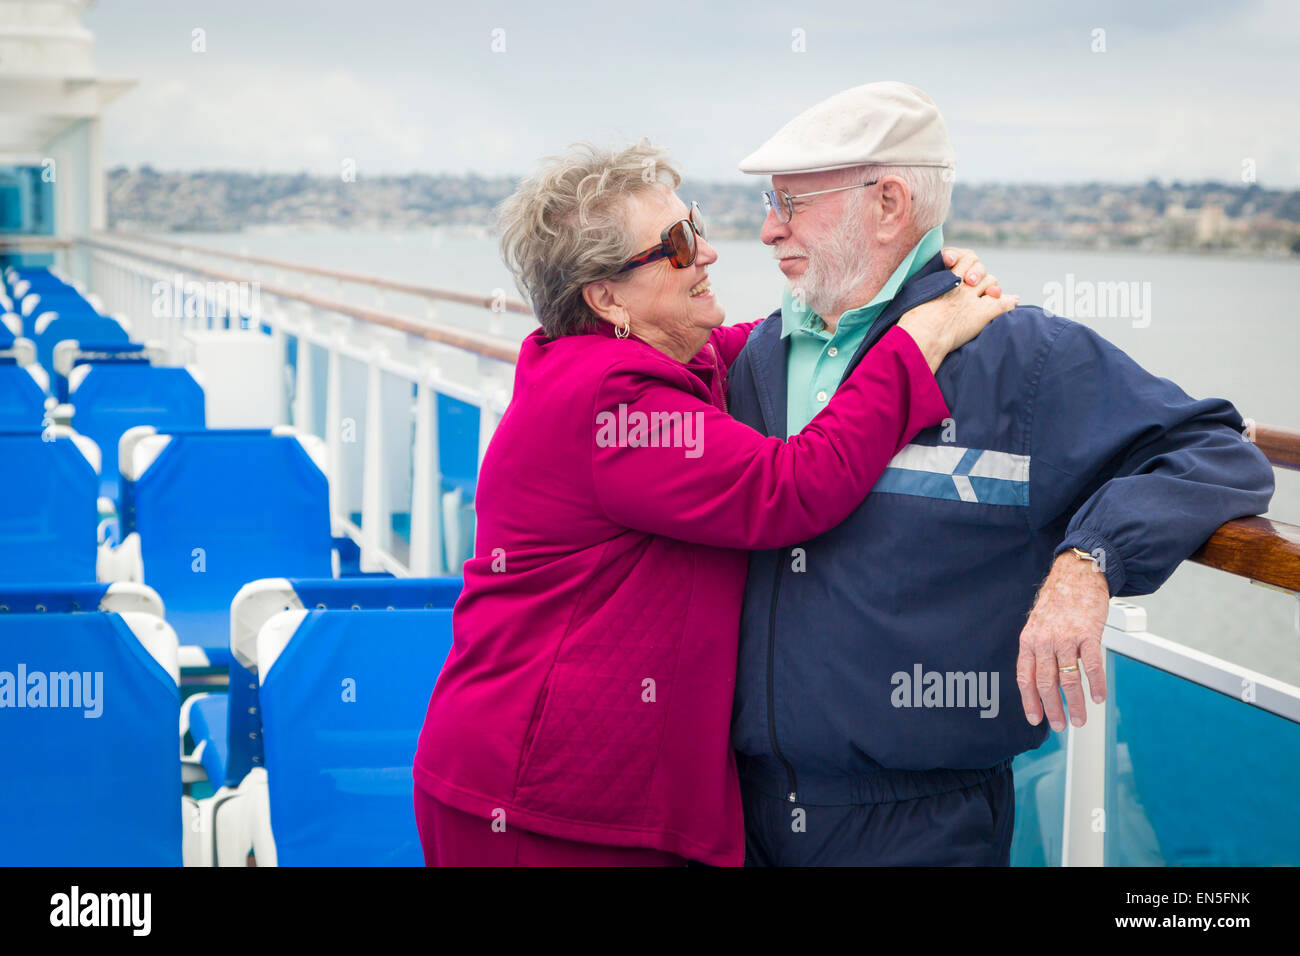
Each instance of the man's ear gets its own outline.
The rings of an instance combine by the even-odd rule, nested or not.
[[[894,240],[908,226],[912,218],[912,201],[908,185],[898,176],[887,176],[881,179],[879,189],[880,219],[877,229],[877,240],[882,243]]]
[[[615,325],[623,325],[626,321],[626,312],[614,290],[612,283],[606,280],[587,283],[582,290],[584,300],[593,313],[603,320]]]

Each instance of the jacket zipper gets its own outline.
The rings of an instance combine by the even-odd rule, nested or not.
[[[781,751],[777,739],[775,720],[775,647],[777,610],[785,553],[783,549],[778,552],[769,613],[769,632],[767,682],[767,704],[769,739],[774,754],[786,770],[788,783],[787,802],[797,803],[797,779],[794,768]],[[840,381],[840,386],[870,349],[896,322],[907,309],[899,309],[894,319],[886,324],[878,322],[870,331],[866,340],[851,361]],[[955,288],[962,281],[954,275],[952,284]]]
[[[785,557],[785,552],[783,548],[778,552],[769,617],[769,635],[767,681],[767,708],[770,743],[774,754],[785,768],[787,774],[788,786],[787,800],[791,803],[797,802],[797,783],[794,768],[780,750],[777,738],[774,707],[775,703],[775,681],[774,677],[777,606]]]

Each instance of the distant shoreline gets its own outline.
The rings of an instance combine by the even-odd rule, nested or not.
[[[1139,252],[1217,252],[1276,260],[1300,253],[1300,190],[1267,189],[1254,182],[1163,183],[1153,178],[1145,183],[1007,184],[954,183],[948,223],[949,239],[967,244],[1059,249],[1118,249]],[[167,232],[232,232],[256,226],[292,226],[303,231],[330,229],[406,230],[442,227],[491,230],[500,204],[517,186],[514,178],[425,174],[402,176],[321,176],[220,171],[173,172],[117,167],[105,175],[109,225]],[[757,181],[748,184],[687,181],[678,190],[683,196],[701,203],[714,236],[738,238],[758,235],[764,213]]]
[[[373,235],[416,236],[438,233],[449,234],[454,237],[496,241],[493,229],[484,225],[461,223],[391,227],[366,224],[346,227],[329,224],[308,223],[286,224],[254,223],[235,229],[170,229],[144,223],[131,223],[124,229],[116,225],[109,228],[126,234],[135,233],[182,237],[227,236],[273,237],[279,235]],[[1300,253],[1277,249],[1254,249],[1235,247],[1146,247],[1138,245],[1090,244],[1064,241],[1024,242],[995,241],[984,237],[955,231],[945,233],[946,244],[978,249],[1036,252],[1090,252],[1145,256],[1220,258],[1236,261],[1285,262],[1300,262]],[[751,230],[713,228],[711,238],[733,241],[757,241],[758,225]]]

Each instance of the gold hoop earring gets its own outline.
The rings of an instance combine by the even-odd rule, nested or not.
[[[625,339],[630,336],[630,320],[628,320],[621,326],[616,326],[615,331],[616,338]]]

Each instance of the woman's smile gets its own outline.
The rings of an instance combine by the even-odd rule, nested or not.
[[[712,299],[713,295],[709,278],[707,276],[688,291],[688,297],[696,299]]]

